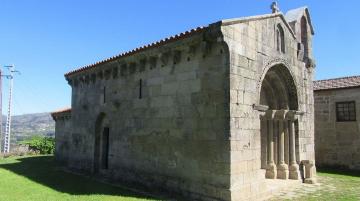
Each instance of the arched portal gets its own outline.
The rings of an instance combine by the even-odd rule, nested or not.
[[[110,130],[109,123],[106,117],[105,113],[100,113],[97,118],[95,124],[95,130],[94,151],[94,173],[98,173],[100,169],[108,169],[108,165],[109,161],[108,162],[109,148],[109,140]]]
[[[293,179],[299,179],[299,172],[298,163],[296,159],[296,155],[298,147],[296,144],[298,136],[296,133],[298,124],[297,122],[298,104],[297,88],[293,77],[287,67],[282,64],[278,64],[271,67],[266,73],[262,81],[260,93],[260,104],[268,106],[268,109],[261,118],[261,167],[266,170],[266,178]]]

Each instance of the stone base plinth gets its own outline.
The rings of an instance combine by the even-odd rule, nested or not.
[[[280,179],[288,179],[289,175],[288,167],[284,162],[283,164],[279,164],[277,167],[277,178]]]
[[[276,179],[277,177],[277,173],[276,166],[273,162],[272,164],[268,164],[267,169],[266,167],[266,171],[265,178],[270,179]]]
[[[312,177],[314,178],[306,178],[304,181],[304,183],[309,184],[316,184],[317,182],[316,178]]]
[[[298,180],[301,178],[300,172],[299,170],[299,166],[297,164],[293,164],[289,166],[289,179]]]

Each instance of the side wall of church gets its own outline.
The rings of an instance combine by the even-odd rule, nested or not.
[[[351,169],[360,170],[360,101],[360,88],[354,88],[352,89],[340,89],[334,90],[314,91],[315,105],[315,117],[316,121],[315,128],[315,139],[316,161],[318,166],[337,166],[344,167]],[[338,122],[336,116],[336,102],[346,102],[348,101],[355,101],[356,115],[356,121],[350,121]]]
[[[103,114],[110,130],[109,161],[109,169],[101,169],[100,173],[110,178],[143,184],[152,188],[157,187],[177,192],[189,197],[213,200],[229,200],[230,192],[229,142],[228,103],[228,80],[223,78],[228,77],[228,55],[222,43],[215,41],[208,41],[202,33],[193,36],[114,61],[105,63],[91,70],[69,77],[72,87],[72,130],[70,142],[69,168],[91,172],[94,171],[95,125],[99,115]]]
[[[249,199],[254,199],[266,196],[265,171],[261,166],[260,112],[253,108],[253,104],[260,104],[260,92],[262,79],[268,68],[280,63],[288,67],[294,79],[297,89],[299,110],[305,113],[299,118],[299,137],[300,153],[297,153],[297,161],[307,159],[314,160],[314,137],[312,84],[313,72],[305,67],[305,64],[297,59],[297,42],[284,23],[279,17],[249,21],[241,23],[223,26],[224,39],[228,45],[230,50],[230,116],[231,180],[232,200]],[[285,54],[281,53],[276,50],[276,38],[275,31],[278,24],[282,26],[285,33]]]
[[[72,128],[71,123],[71,119],[70,114],[65,114],[67,115],[63,115],[55,117],[56,122],[55,127],[55,132],[56,130],[55,137],[55,142],[56,140],[55,147],[55,155],[56,161],[62,165],[66,165],[69,158],[68,158],[71,153],[70,152],[70,145],[71,139],[69,138],[71,131]]]

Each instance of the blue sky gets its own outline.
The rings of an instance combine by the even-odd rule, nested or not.
[[[15,64],[22,74],[15,78],[14,91],[14,114],[19,114],[39,112],[48,112],[70,105],[71,91],[64,78],[63,74],[71,70],[120,53],[165,37],[199,26],[203,26],[221,19],[269,13],[271,12],[269,7],[272,1],[268,0],[197,0],[161,0],[116,1],[104,0],[64,0],[60,1],[34,0],[23,1],[17,0],[0,0],[0,65]],[[360,1],[355,0],[343,1],[324,1],[278,0],[281,11],[285,12],[290,9],[306,5],[309,6],[315,31],[313,48],[317,63],[316,78],[321,79],[360,74],[359,56],[360,39],[359,13]],[[3,100],[4,109],[6,109],[7,93],[5,93]],[[7,90],[7,80],[4,80],[4,90]]]

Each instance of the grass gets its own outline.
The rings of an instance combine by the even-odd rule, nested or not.
[[[291,192],[284,192],[271,199],[273,200],[280,200],[303,201],[356,201],[360,200],[360,172],[352,172],[344,170],[339,171],[335,170],[328,170],[318,170],[317,176],[318,184],[312,185],[307,184],[303,184],[299,187],[295,189]]]
[[[61,171],[55,165],[53,156],[33,156],[31,157],[12,157],[4,159],[0,159],[0,201],[58,201],[62,200],[77,201],[131,201],[154,200],[160,200],[160,199],[135,192],[127,188],[110,185],[98,182],[89,178],[75,175]],[[339,171],[323,170],[318,172],[318,179],[319,183],[315,185],[303,184],[292,191],[283,191],[270,200],[320,201],[331,201],[335,200],[348,201],[360,200],[360,173],[345,171]]]
[[[57,201],[61,200],[78,201],[131,201],[156,200],[148,196],[136,193],[126,188],[117,187],[95,181],[90,178],[75,175],[58,170],[55,165],[53,156],[35,156],[31,157],[12,157],[4,159],[0,159],[0,201]]]

